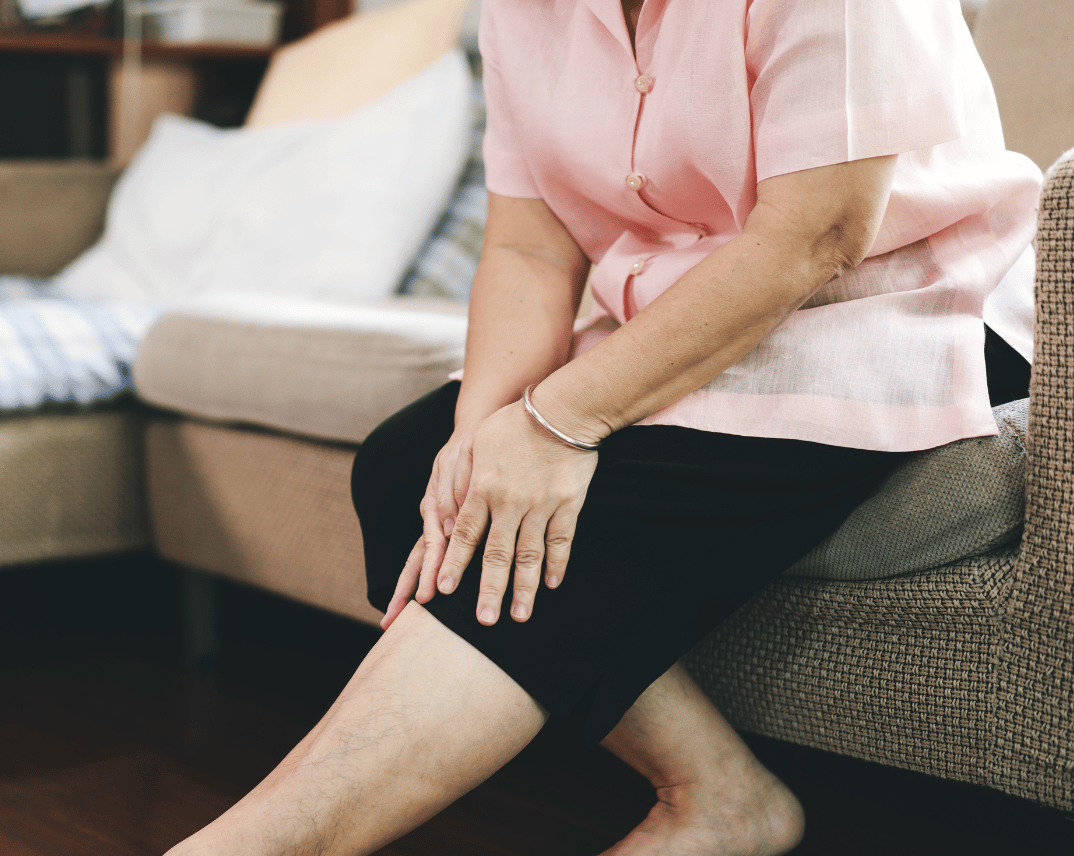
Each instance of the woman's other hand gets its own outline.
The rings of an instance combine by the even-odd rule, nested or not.
[[[420,509],[423,521],[423,532],[411,552],[400,576],[392,599],[381,623],[386,630],[412,598],[424,604],[435,595],[437,575],[444,557],[455,519],[467,493],[472,459],[473,430],[457,429],[435,459],[428,485],[420,504]]]
[[[548,435],[531,420],[520,401],[496,411],[480,425],[472,438],[469,481],[437,579],[437,588],[446,595],[454,590],[487,531],[477,612],[479,622],[488,626],[499,620],[502,602],[514,567],[513,593],[510,613],[513,619],[521,622],[531,617],[544,566],[544,581],[549,588],[556,588],[564,579],[577,519],[597,463],[597,453],[573,449]]]

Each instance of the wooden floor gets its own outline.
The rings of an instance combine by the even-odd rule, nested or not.
[[[229,585],[222,594],[222,652],[211,666],[188,669],[180,653],[176,571],[146,558],[21,569],[0,574],[0,856],[147,856],[160,853],[219,814],[261,778],[316,721],[375,638],[373,631],[319,612]],[[989,791],[879,767],[768,740],[748,738],[761,758],[798,793],[807,810],[809,827],[798,856],[959,856],[963,854],[1074,855],[1074,822],[1058,813]],[[645,782],[604,752],[583,752],[570,726],[551,725],[516,760],[487,783],[382,854],[447,856],[597,854],[643,818],[653,798]]]

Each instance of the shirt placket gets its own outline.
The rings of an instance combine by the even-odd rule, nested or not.
[[[703,224],[685,222],[668,214],[655,205],[647,191],[649,180],[644,171],[640,169],[637,160],[638,139],[646,104],[656,85],[655,77],[651,72],[642,70],[636,51],[632,57],[635,74],[632,84],[637,93],[636,109],[630,151],[630,172],[623,178],[627,188],[635,194],[640,202],[657,215],[680,226],[685,226],[697,233],[698,241],[709,232]],[[645,256],[640,256],[633,261],[624,289],[623,301],[624,317],[629,317],[627,306],[633,278],[641,274],[652,261],[656,253],[650,253]]]
[[[636,59],[634,70],[639,72],[632,83],[638,94],[630,153],[630,172],[626,175],[624,180],[628,189],[635,193],[640,201],[655,212],[662,215],[647,199],[643,191],[647,183],[647,177],[637,169],[636,154],[638,135],[642,116],[646,101],[646,97],[653,87],[653,78],[639,71]],[[649,260],[647,256],[640,256],[631,264],[630,271],[623,288],[623,318],[629,318],[632,313],[630,308],[633,279],[641,274]]]

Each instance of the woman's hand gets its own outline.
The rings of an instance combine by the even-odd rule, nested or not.
[[[425,604],[435,595],[437,574],[442,563],[456,516],[466,496],[469,482],[474,431],[457,428],[435,459],[428,485],[420,505],[424,531],[409,555],[384,618],[380,626],[386,630],[412,598]]]
[[[519,401],[497,411],[481,423],[467,448],[466,488],[437,577],[437,587],[444,595],[453,591],[487,531],[477,615],[481,624],[493,625],[499,618],[502,601],[514,566],[513,598],[510,613],[517,622],[529,619],[544,567],[544,583],[552,589],[563,581],[578,516],[597,463],[597,453],[575,450],[549,436],[530,419]],[[419,596],[425,584],[424,570]]]

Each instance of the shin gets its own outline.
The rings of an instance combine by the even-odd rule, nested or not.
[[[323,719],[260,785],[217,820],[170,851],[169,856],[303,854],[368,854],[412,829],[488,777],[526,745],[548,719],[545,711],[493,663],[434,619],[419,604],[411,603],[374,647]]]

